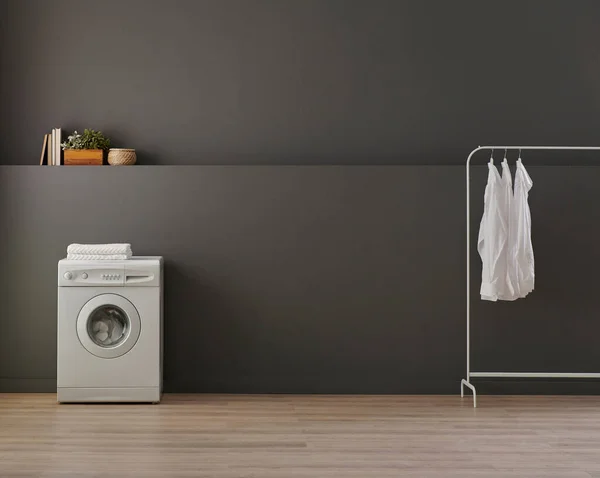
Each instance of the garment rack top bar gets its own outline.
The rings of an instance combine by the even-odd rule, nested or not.
[[[498,145],[496,146],[490,145],[480,146],[471,151],[466,161],[467,169],[469,166],[473,155],[479,151],[488,150],[534,150],[577,151],[600,151],[600,146],[526,146],[504,145]]]
[[[487,146],[479,146],[473,151],[484,150],[496,149],[527,150],[592,150],[600,150],[600,146],[506,146],[508,145],[491,146],[485,145]]]

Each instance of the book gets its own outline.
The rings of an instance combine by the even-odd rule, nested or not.
[[[55,156],[55,161],[56,165],[61,165],[61,142],[62,132],[61,128],[57,128],[55,129],[56,133]]]
[[[50,159],[51,160],[50,156],[51,150],[50,152],[51,138],[51,134],[46,134],[47,138],[46,157],[46,165],[51,165]]]
[[[53,129],[50,135],[49,134],[48,157],[48,164],[52,166],[54,165],[54,139],[55,135]]]
[[[44,138],[43,145],[40,160],[40,165],[43,165],[45,159],[47,146],[48,140],[48,135],[46,134],[45,133]]]

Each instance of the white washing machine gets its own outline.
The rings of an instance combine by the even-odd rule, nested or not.
[[[127,261],[77,261],[61,260],[58,265],[58,343],[57,366],[57,402],[159,402],[162,390],[162,332],[163,328],[162,257],[134,257]]]

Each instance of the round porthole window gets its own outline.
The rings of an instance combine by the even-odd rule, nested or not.
[[[77,333],[82,346],[92,354],[102,358],[113,358],[121,356],[130,351],[136,343],[139,337],[141,329],[141,322],[137,310],[129,300],[117,294],[102,294],[91,299],[82,307],[77,320]]]

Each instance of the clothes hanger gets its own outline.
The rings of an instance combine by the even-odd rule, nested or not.
[[[494,150],[492,147],[491,154],[489,162],[489,165],[493,165],[493,158]]]
[[[507,148],[505,148],[505,152],[503,160],[503,163],[507,163]]]

